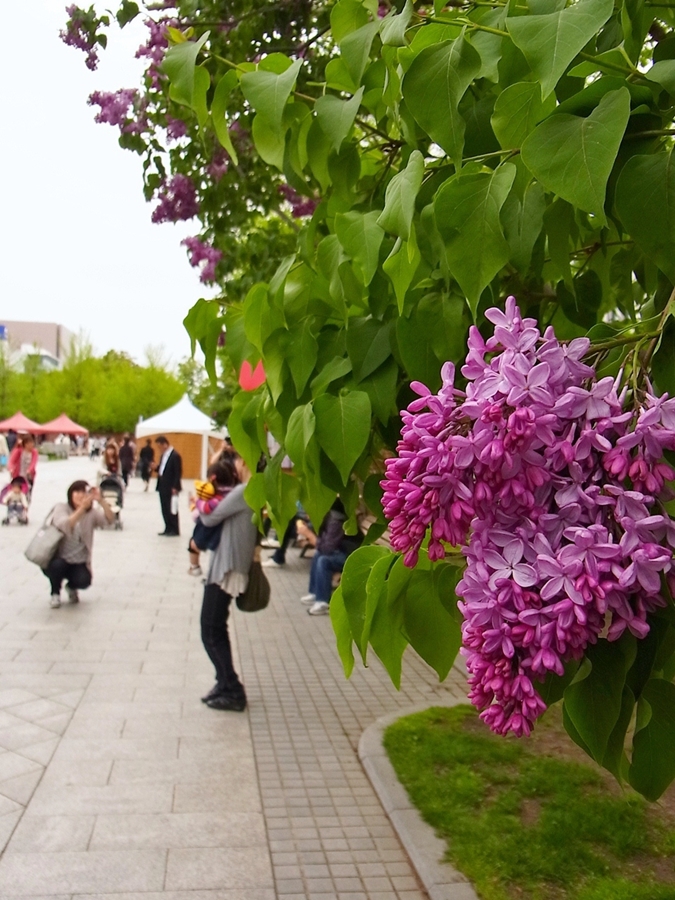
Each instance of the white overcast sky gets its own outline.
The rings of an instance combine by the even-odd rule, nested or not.
[[[189,354],[189,341],[181,320],[198,297],[210,295],[190,266],[179,240],[198,231],[198,222],[155,225],[150,222],[152,205],[144,203],[141,158],[117,146],[118,129],[93,122],[95,111],[85,102],[92,91],[138,86],[142,68],[133,55],[146,34],[139,20],[122,31],[110,28],[110,43],[94,73],[85,68],[83,52],[65,46],[57,36],[66,19],[65,0],[33,0],[21,4],[21,28],[4,40],[0,60],[0,81],[4,84],[0,151],[3,208],[0,229],[0,315],[14,319],[59,322],[75,332],[85,330],[99,354],[111,349],[127,351],[141,363],[145,346],[161,344],[174,363]]]

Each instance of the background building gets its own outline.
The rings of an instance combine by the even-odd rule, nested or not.
[[[0,340],[6,341],[10,358],[19,361],[27,356],[39,356],[42,367],[47,368],[60,368],[68,354],[74,334],[64,326],[56,323],[32,322],[9,320],[0,318]]]

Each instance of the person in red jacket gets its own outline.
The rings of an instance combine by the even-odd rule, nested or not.
[[[35,481],[38,458],[38,452],[35,446],[34,438],[30,435],[26,435],[17,442],[10,454],[8,462],[8,469],[11,479],[21,477],[27,480],[31,489]]]

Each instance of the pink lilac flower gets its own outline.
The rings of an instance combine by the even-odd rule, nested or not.
[[[216,281],[216,267],[222,256],[222,251],[203,242],[197,237],[189,237],[180,242],[188,248],[190,264],[195,267],[199,266],[201,263],[205,263],[201,270],[200,281],[203,283],[210,283]]]
[[[485,317],[496,327],[487,341],[472,327],[462,373],[468,382],[464,392],[456,388],[454,366],[447,362],[442,370],[442,387],[436,396],[418,382],[410,386],[419,396],[402,415],[403,427],[396,457],[387,460],[383,502],[390,528],[392,546],[403,553],[406,565],[414,566],[425,539],[430,560],[443,559],[447,546],[462,546],[467,564],[457,590],[472,701],[493,731],[526,734],[546,707],[535,687],[550,673],[562,675],[564,662],[581,659],[588,647],[600,639],[616,640],[627,630],[641,639],[649,632],[648,614],[665,603],[661,595],[663,577],[673,586],[675,525],[665,509],[666,485],[675,475],[663,458],[664,450],[675,450],[675,402],[666,395],[656,398],[649,384],[630,396],[619,377],[596,380],[594,370],[583,361],[590,347],[587,338],[561,344],[550,327],[542,336],[534,319],[523,318],[512,296],[503,311],[490,309]]]
[[[278,186],[278,191],[291,206],[292,215],[296,218],[311,217],[314,213],[318,205],[318,201],[312,198],[308,198],[301,195],[287,184],[282,184]]]
[[[197,198],[195,185],[188,176],[181,174],[176,174],[169,180],[164,182],[158,193],[160,202],[153,212],[151,218],[154,223],[172,222],[191,219],[199,213],[199,204]]]
[[[122,89],[113,93],[94,91],[88,99],[88,105],[100,107],[95,117],[95,122],[108,124],[119,127],[121,133],[140,133],[147,128],[147,121],[142,104],[139,103],[139,92],[134,89]]]

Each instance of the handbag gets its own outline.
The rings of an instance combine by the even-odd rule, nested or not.
[[[241,610],[247,612],[255,612],[268,607],[271,591],[270,584],[262,568],[260,560],[260,547],[256,546],[254,556],[249,573],[248,584],[246,590],[236,598],[237,607]]]
[[[26,549],[24,554],[27,559],[43,569],[47,567],[56,554],[59,545],[64,536],[62,532],[52,524],[54,509],[52,509]]]

